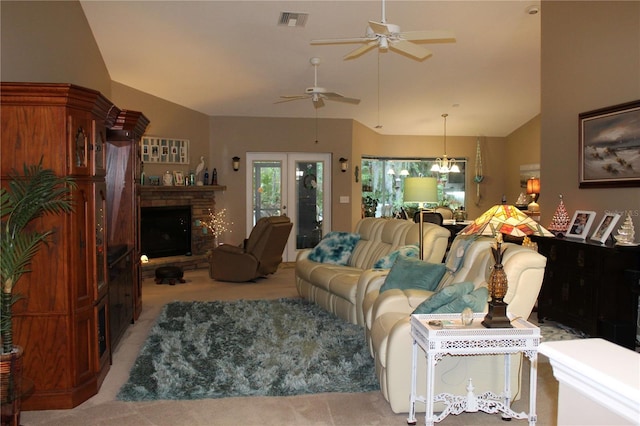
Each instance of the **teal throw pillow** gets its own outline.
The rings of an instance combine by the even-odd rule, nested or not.
[[[413,313],[416,314],[431,314],[439,308],[455,301],[470,293],[474,290],[474,284],[471,282],[463,282],[454,284],[448,285],[432,295],[418,306]]]
[[[467,307],[471,308],[473,312],[483,312],[488,300],[488,289],[485,287],[479,287],[479,288],[470,293],[463,296],[449,303],[438,308],[431,313],[460,313]]]
[[[375,262],[372,268],[379,269],[390,269],[399,255],[405,255],[403,256],[418,258],[419,256],[419,249],[417,245],[406,245],[408,246],[403,246],[383,257]]]
[[[347,265],[352,252],[360,238],[360,234],[334,231],[329,233],[313,248],[308,257],[308,259],[316,262],[340,265]]]
[[[412,289],[419,289],[432,291],[436,288],[446,269],[444,264],[437,264],[429,263],[419,259],[400,255],[398,255],[386,278],[384,283],[380,289],[380,293],[390,289],[399,289],[403,290]]]

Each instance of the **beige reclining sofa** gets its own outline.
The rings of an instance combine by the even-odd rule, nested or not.
[[[360,220],[356,226],[355,233],[359,234],[359,238],[345,266],[318,262],[308,259],[312,249],[304,250],[298,253],[295,267],[296,285],[300,296],[319,305],[328,311],[351,323],[364,325],[364,318],[358,296],[365,293],[358,288],[366,288],[369,280],[389,271],[387,270],[372,270],[376,261],[405,246],[418,244],[419,225],[410,220],[375,218],[368,217]],[[424,260],[433,263],[442,263],[451,231],[434,224],[425,223],[423,229],[423,246]]]

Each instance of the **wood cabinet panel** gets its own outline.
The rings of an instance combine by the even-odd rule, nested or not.
[[[69,84],[23,83],[1,83],[1,149],[5,153],[0,160],[3,185],[12,169],[22,170],[24,164],[37,164],[42,157],[44,166],[52,169],[59,175],[74,176],[77,186],[72,193],[74,213],[54,217],[44,216],[35,226],[55,230],[50,244],[38,253],[34,260],[31,273],[24,275],[17,288],[26,297],[16,305],[14,319],[15,327],[14,342],[24,347],[24,376],[34,381],[34,393],[22,403],[25,410],[73,408],[96,393],[110,366],[108,318],[108,282],[106,262],[108,224],[106,216],[107,188],[105,181],[106,169],[106,128],[113,125],[120,110],[98,92]]]
[[[139,179],[141,168],[139,142],[149,122],[142,113],[136,111],[122,110],[118,116],[114,125],[107,131],[107,166],[106,181],[107,189],[108,252],[110,344],[115,348],[129,324],[138,318],[142,309],[142,290],[140,268],[140,213]]]
[[[633,296],[631,283],[625,276],[629,271],[640,271],[640,249],[636,247],[621,247],[567,239],[533,237],[539,246],[539,252],[548,258],[542,287],[538,301],[538,315],[540,319],[550,319],[582,331],[593,337],[602,337],[627,347],[633,348],[635,339],[635,323],[637,315],[637,297]]]

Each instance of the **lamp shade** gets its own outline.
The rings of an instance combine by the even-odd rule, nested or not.
[[[540,179],[535,177],[533,178],[528,179],[527,184],[527,194],[540,194]]]
[[[407,177],[404,182],[404,194],[403,201],[406,203],[438,203],[437,184],[437,179],[432,177]]]
[[[459,235],[484,235],[495,236],[499,233],[519,237],[529,235],[548,236],[550,237],[554,235],[539,224],[514,206],[504,204],[496,205],[484,213],[461,231]]]

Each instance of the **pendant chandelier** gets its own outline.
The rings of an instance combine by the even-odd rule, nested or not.
[[[446,121],[448,114],[444,113],[442,116],[444,120],[444,155],[440,158],[436,159],[434,164],[431,169],[432,172],[437,172],[441,174],[455,173],[459,173],[460,169],[456,162],[455,158],[449,159],[446,154]]]

